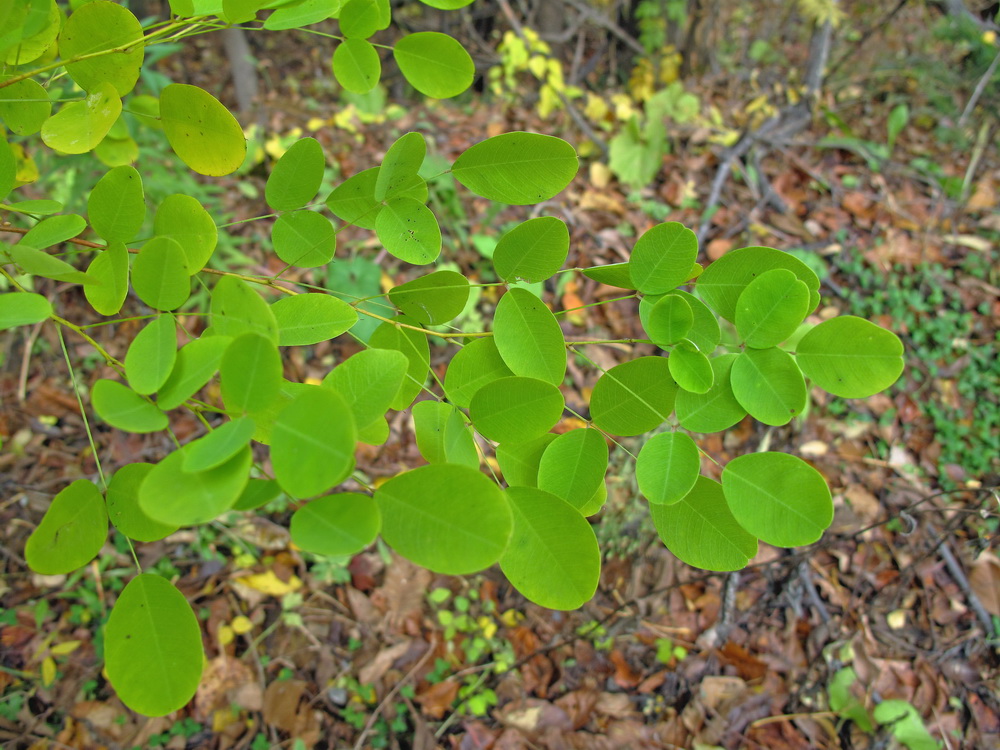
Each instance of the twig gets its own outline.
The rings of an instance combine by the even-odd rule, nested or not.
[[[831,76],[837,72],[847,60],[855,58],[859,49],[870,40],[871,37],[879,30],[885,27],[902,8],[907,4],[908,0],[898,0],[896,6],[890,11],[878,22],[865,31],[857,43],[843,53],[837,61],[830,66],[827,72],[827,76]]]
[[[810,603],[817,612],[823,622],[829,622],[831,617],[825,604],[819,596],[812,578],[812,570],[807,561],[803,560],[799,566],[799,575],[807,597]]]
[[[18,402],[23,404],[26,398],[27,382],[32,349],[39,334],[41,328],[45,321],[43,320],[35,324],[26,340],[19,375],[17,393]]]
[[[568,4],[572,6],[587,19],[591,20],[611,33],[618,38],[639,55],[645,56],[648,54],[645,48],[641,44],[622,29],[609,18],[595,11],[595,10],[579,0],[565,0]],[[498,0],[503,4],[507,0]]]
[[[984,121],[980,128],[970,161],[964,176],[961,196],[963,205],[968,197],[969,190],[976,171],[985,149],[986,144],[990,141],[990,137],[992,134],[992,123],[988,121]]]
[[[998,52],[985,72],[978,82],[970,98],[957,123],[959,128],[963,128],[983,93],[989,81],[992,77],[1000,63],[1000,52]]]
[[[953,579],[967,599],[971,608],[976,615],[988,635],[996,635],[992,618],[986,610],[978,596],[972,589],[962,567],[952,552],[945,538],[938,536],[938,531],[932,522],[927,521],[926,526],[931,535],[940,539],[938,548],[947,568]]]

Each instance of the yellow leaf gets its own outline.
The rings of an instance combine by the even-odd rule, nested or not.
[[[42,661],[41,670],[42,684],[47,687],[53,684],[57,675],[57,669],[55,661],[50,655]]]
[[[540,80],[544,78],[546,71],[546,59],[538,54],[530,58],[527,63],[528,68],[534,76]]]
[[[584,107],[584,115],[593,122],[597,123],[604,120],[609,111],[608,104],[600,97],[592,93],[588,93],[586,103]]]
[[[74,640],[68,641],[53,646],[50,650],[53,655],[67,655],[73,652],[81,645],[82,641],[78,640]]]
[[[981,39],[984,44],[993,45],[996,43],[997,36],[996,32],[992,30],[988,30],[983,33]]]
[[[522,613],[514,609],[508,609],[500,615],[501,622],[507,627],[511,628],[516,626],[525,620],[525,615]]]
[[[600,162],[592,162],[589,169],[590,182],[597,188],[604,188],[609,184],[612,175],[608,166]]]
[[[498,627],[496,623],[490,618],[484,615],[477,618],[477,623],[486,639],[490,639],[496,634]]]
[[[287,582],[281,580],[271,569],[265,572],[237,578],[236,581],[270,596],[281,597],[302,587],[302,582],[297,576],[292,575]]]
[[[230,626],[234,633],[240,635],[250,632],[253,628],[253,624],[251,620],[245,616],[240,615],[236,617],[231,621]]]
[[[233,642],[235,636],[232,628],[224,624],[218,626],[217,634],[217,638],[219,646],[225,646]]]

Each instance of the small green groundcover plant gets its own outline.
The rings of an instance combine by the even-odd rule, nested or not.
[[[372,231],[385,249],[401,262],[432,269],[388,291],[381,315],[364,299],[265,277],[206,268],[219,238],[218,222],[192,197],[177,193],[150,207],[132,148],[136,128],[158,129],[184,164],[202,175],[226,176],[243,164],[247,144],[238,121],[215,97],[195,86],[171,83],[158,98],[133,94],[146,47],[233,24],[253,29],[296,29],[339,16],[340,39],[331,64],[343,88],[366,92],[378,83],[382,50],[390,50],[405,78],[427,97],[452,97],[471,85],[474,63],[457,41],[436,31],[403,35],[391,49],[368,40],[391,23],[389,0],[314,1],[171,0],[172,18],[145,28],[125,7],[103,0],[80,4],[66,19],[54,0],[10,0],[0,3],[0,118],[0,204],[10,241],[0,244],[0,271],[9,290],[0,295],[0,329],[48,323],[90,342],[118,374],[91,388],[89,409],[113,428],[133,433],[170,432],[170,411],[190,409],[209,430],[153,464],[135,462],[96,482],[79,479],[58,493],[25,547],[25,560],[40,574],[65,574],[90,562],[106,542],[109,521],[131,541],[150,542],[232,510],[252,512],[282,492],[302,503],[291,519],[291,538],[303,551],[349,556],[380,537],[401,555],[438,573],[465,575],[496,564],[525,597],[548,608],[577,609],[596,593],[602,554],[588,519],[604,505],[609,437],[652,435],[637,454],[636,477],[663,542],[679,559],[711,571],[739,570],[756,554],[759,541],[786,548],[817,541],[834,514],[829,487],[817,469],[792,454],[765,451],[736,457],[722,469],[720,482],[700,474],[703,455],[690,433],[722,432],[748,415],[767,425],[786,425],[806,408],[810,384],[845,398],[864,398],[891,386],[904,366],[898,337],[864,319],[846,315],[806,325],[820,301],[818,277],[796,257],[768,247],[739,248],[702,270],[695,234],[675,221],[656,225],[637,238],[629,262],[576,270],[637,297],[642,327],[660,353],[630,359],[601,373],[593,388],[587,427],[552,433],[567,410],[562,390],[569,357],[584,357],[580,342],[567,342],[556,315],[532,289],[564,270],[570,241],[566,223],[548,215],[524,221],[500,237],[492,260],[503,291],[489,331],[461,332],[448,325],[465,310],[473,284],[460,272],[433,269],[443,242],[421,170],[427,145],[421,133],[407,133],[389,147],[381,164],[351,176],[316,203],[327,159],[318,141],[303,137],[273,164],[264,194],[273,213],[272,250],[290,268],[323,268],[334,259],[339,228],[350,225]],[[199,622],[182,593],[164,577],[139,572],[119,594],[104,628],[106,675],[126,706],[146,715],[164,715],[187,704],[198,686],[204,661]],[[512,131],[472,145],[450,164],[453,178],[475,195],[505,204],[530,205],[550,200],[571,183],[579,168],[572,145],[549,135]],[[47,199],[17,198],[32,151],[46,147],[63,154],[91,154],[112,167],[92,186],[84,218]],[[32,287],[37,276],[78,285],[97,314],[115,320],[130,290],[152,313],[119,362]],[[355,446],[387,441],[389,410],[410,410],[424,465],[397,475],[367,494],[337,490],[348,481],[366,486],[355,470]],[[351,336],[361,314],[380,321],[362,350],[333,366],[319,384],[291,382],[283,376],[283,350]],[[208,325],[197,338],[179,326],[195,281],[212,287]],[[430,336],[455,348],[443,379],[430,370]],[[217,379],[219,399],[201,399],[202,388]],[[468,5],[462,0],[424,0],[439,9]],[[70,263],[55,249],[74,242]],[[485,459],[494,451],[503,482]],[[152,208],[151,236],[139,237]]]

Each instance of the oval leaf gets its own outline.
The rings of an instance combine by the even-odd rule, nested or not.
[[[69,75],[84,91],[92,92],[103,83],[111,84],[120,98],[133,89],[139,77],[144,56],[143,29],[133,13],[121,5],[105,0],[96,0],[78,7],[66,21],[59,36],[59,52]],[[92,57],[74,60],[87,55]],[[94,54],[114,50],[105,54]]]
[[[319,213],[307,210],[300,210],[280,216],[272,226],[271,239],[275,252],[282,261],[290,265],[302,268],[312,268],[324,266],[332,260],[336,249],[336,232],[330,220]]]
[[[608,448],[603,436],[597,429],[575,429],[556,437],[545,449],[538,466],[537,483],[538,488],[559,497],[581,512],[585,509],[603,481],[608,467]]]
[[[496,457],[505,481],[509,487],[517,486],[532,487],[538,487],[538,473],[541,459],[547,448],[558,436],[553,433],[545,433],[540,436],[526,442],[505,443],[497,447]]]
[[[781,547],[790,547],[810,544],[818,540],[833,520],[833,507],[830,490],[823,476],[815,469],[798,457],[779,452],[763,452],[744,455],[730,461],[722,472],[722,485],[727,503],[737,521],[751,534],[770,544]]]
[[[318,498],[299,508],[292,516],[290,523],[290,532],[292,540],[298,547],[314,554],[336,556],[353,555],[362,551],[372,543],[380,530],[381,520],[378,506],[372,497],[355,493],[340,493]]]
[[[560,420],[565,404],[563,396],[555,386],[540,380],[524,377],[509,377],[496,380],[480,388],[472,398],[469,409],[474,428],[488,439],[501,443],[508,442],[524,442],[535,438],[547,432]]]
[[[659,346],[669,346],[677,343],[688,335],[694,323],[694,314],[691,306],[685,298],[675,294],[667,294],[653,304],[643,325],[651,340]]]
[[[346,478],[354,464],[353,458],[356,442],[356,428],[350,408],[344,399],[331,389],[311,385],[301,391],[280,413],[274,424],[271,439],[271,456],[275,477],[286,492],[297,497],[310,497],[326,491]]]
[[[278,326],[278,346],[305,345],[312,345],[335,338],[350,329],[358,321],[358,315],[350,305],[330,295],[318,293],[305,293],[281,298],[272,304],[271,308]]]
[[[74,102],[65,105],[55,114],[45,121],[41,129],[41,136],[44,143],[52,149],[67,154],[81,154],[92,150],[103,140],[122,112],[121,100],[115,89],[110,83],[104,82],[96,85],[84,101]]]
[[[508,545],[512,525],[511,510],[502,492],[492,481],[471,467],[448,464],[432,464],[403,473],[382,484],[375,493],[375,500],[382,514],[382,538],[400,554],[415,563],[438,573],[453,575],[466,575],[485,569],[497,561]]]
[[[168,410],[176,408],[202,388],[218,370],[222,357],[232,338],[223,336],[205,336],[188,343],[177,352],[175,363],[167,380],[158,391],[157,404],[161,409]]]
[[[493,337],[484,337],[473,340],[461,348],[454,356],[448,366],[444,380],[444,388],[449,401],[462,408],[468,408],[475,393],[483,386],[498,379],[515,375],[505,363],[498,350]]]
[[[132,166],[120,166],[111,170],[100,179],[91,192],[87,202],[88,215],[94,231],[110,244],[114,242],[129,242],[135,238],[142,226],[146,211],[141,176]]]
[[[700,454],[694,440],[682,433],[662,433],[653,437],[644,444],[636,460],[636,479],[640,490],[651,504],[672,504],[677,502],[688,494],[694,486],[700,471]]]
[[[426,143],[422,134],[415,132],[409,132],[397,139],[387,151],[378,172],[373,197],[379,202],[399,194],[413,184],[426,155]]]
[[[236,119],[220,102],[207,92],[195,86],[175,83],[165,87],[160,96],[160,117],[164,132],[171,147],[184,163],[194,171],[208,176],[222,176],[232,173],[241,166],[246,154],[246,140],[242,129]]]
[[[441,231],[435,216],[423,203],[407,195],[402,195],[390,199],[379,212],[375,220],[375,228],[378,238],[388,252],[403,261],[417,265],[426,265],[436,260],[440,253],[442,244]]]
[[[493,254],[493,263],[498,276],[507,281],[541,282],[551,277],[561,269],[567,258],[570,239],[568,229],[563,221],[554,217],[538,217],[521,223],[503,235],[498,242]]]
[[[85,565],[97,555],[107,538],[108,520],[103,497],[95,485],[88,480],[77,480],[61,491],[54,497],[42,520],[26,541],[25,559],[32,570],[43,575],[53,575],[69,573]]]
[[[529,487],[512,487],[505,491],[513,516],[513,528],[510,541],[500,560],[501,569],[512,585],[527,598],[540,606],[560,610],[571,610],[579,608],[594,596],[600,576],[601,554],[593,528],[571,505],[551,493]]]
[[[395,287],[389,291],[389,298],[404,314],[421,323],[432,325],[436,325],[450,321],[462,313],[468,301],[470,290],[468,279],[459,273],[453,271],[445,270],[435,272]]]
[[[796,360],[806,376],[829,393],[846,398],[865,398],[886,389],[896,381],[902,372],[904,364],[902,343],[896,335],[866,320],[852,316],[841,316],[823,322],[812,329],[800,340],[796,348]]]
[[[467,465],[473,468],[479,468],[479,454],[471,431],[466,423],[464,415],[451,404],[430,400],[426,400],[413,405],[412,412],[416,442],[421,455],[430,463],[446,463]]]
[[[405,379],[410,362],[402,352],[388,349],[369,349],[358,352],[337,366],[323,379],[322,384],[338,393],[350,407],[359,430],[363,430],[381,419],[395,399]]]
[[[676,346],[669,356],[668,363],[671,375],[681,389],[695,393],[704,394],[710,389],[714,381],[714,373],[708,358],[689,342],[685,340]]]
[[[189,298],[191,282],[185,254],[182,247],[173,239],[166,237],[155,237],[143,246],[133,263],[131,276],[133,288],[141,300],[155,309],[166,311],[171,311],[181,306]]]
[[[219,280],[213,291],[211,301],[212,329],[215,334],[236,337],[246,333],[255,333],[277,343],[279,339],[277,322],[272,309],[256,291],[245,282],[232,276],[226,276]]]
[[[393,322],[409,323],[409,319],[404,316],[397,316],[394,321],[382,323],[372,334],[369,340],[369,346],[378,349],[386,349],[400,351],[406,356],[409,363],[405,377],[397,393],[389,405],[391,409],[401,410],[409,407],[421,390],[430,370],[430,350],[426,335],[411,328],[396,327]]]
[[[358,94],[365,94],[373,90],[378,83],[381,76],[381,61],[378,53],[374,46],[365,39],[347,39],[337,46],[333,54],[332,61],[333,74],[337,81],[345,90]]]
[[[226,462],[210,470],[198,472],[185,472],[183,468],[189,445],[168,455],[151,469],[139,489],[139,506],[146,515],[160,523],[181,526],[195,525],[210,522],[233,506],[247,484],[253,459],[250,447],[244,448]]]
[[[276,211],[285,211],[303,208],[315,197],[322,183],[325,169],[325,158],[322,147],[316,139],[307,137],[293,143],[274,165],[265,185],[265,199],[268,205]]]
[[[778,345],[792,335],[805,318],[810,298],[809,290],[805,283],[799,280],[792,271],[782,268],[776,268],[761,274],[748,284],[738,297],[735,318],[736,329],[748,346],[755,348],[767,348]]]
[[[145,542],[157,541],[177,531],[177,526],[158,522],[146,515],[138,504],[139,488],[154,465],[146,463],[132,463],[124,466],[116,471],[108,485],[107,494],[107,511],[109,519],[118,531],[133,540]]]
[[[525,289],[514,288],[507,291],[497,305],[494,318],[494,339],[498,350],[505,363],[516,375],[540,379],[558,386],[564,379],[567,363],[565,341],[559,322],[540,298]]]
[[[462,45],[453,38],[443,33],[426,31],[407,35],[398,40],[393,49],[393,55],[403,75],[416,90],[427,96],[440,99],[454,97],[468,89],[472,83],[475,72],[474,62]]]
[[[248,445],[255,431],[255,425],[251,417],[242,417],[225,423],[212,431],[207,435],[189,444],[185,452],[182,468],[186,472],[198,472],[215,468],[223,464]]]
[[[653,429],[666,421],[673,409],[678,388],[671,376],[667,359],[660,357],[642,357],[614,367],[603,374],[595,385],[591,395],[590,410],[594,423],[603,430],[622,436],[638,435]]]
[[[557,137],[525,132],[512,132],[490,138],[467,149],[454,162],[452,171],[456,179],[472,192],[488,199],[513,205],[526,205],[549,200],[567,187],[576,174],[579,166],[577,154],[571,145]]]
[[[648,229],[636,242],[629,260],[629,272],[634,288],[646,294],[661,294],[670,291],[691,278],[691,272],[698,255],[697,237],[692,231],[678,222],[666,222]]]
[[[177,335],[173,317],[169,315],[162,315],[152,321],[135,336],[127,351],[124,364],[129,385],[137,394],[146,395],[156,392],[166,381],[174,367],[177,351]]]
[[[739,355],[732,366],[731,383],[734,396],[743,408],[756,419],[768,425],[778,426],[787,424],[806,407],[808,393],[802,374],[791,355],[778,348],[763,349],[747,349]]]
[[[34,80],[29,78],[9,85],[3,89],[4,97],[0,102],[0,117],[10,131],[18,135],[30,135],[38,132],[46,119],[50,116],[52,106],[46,89]],[[0,201],[4,196],[0,195]]]
[[[181,592],[165,579],[153,574],[140,574],[125,586],[113,607],[104,631],[106,673],[119,698],[128,708],[148,716],[163,716],[183,707],[192,699],[200,683],[204,661],[200,628],[195,614]]]
[[[702,569],[716,571],[732,571],[744,568],[757,552],[757,539],[750,535],[736,520],[727,506],[721,483],[699,475],[693,489],[680,501],[670,505],[650,505],[650,512],[659,536],[670,551],[684,562]]]
[[[676,400],[676,411],[679,423],[684,428],[693,432],[710,433],[725,430],[741,421],[747,413],[734,396],[731,383],[731,372],[733,364],[739,355],[732,353],[710,359],[713,370],[714,381],[712,387],[702,395],[684,390],[678,392]]]
[[[101,379],[94,384],[91,393],[92,404],[99,417],[114,427],[130,432],[144,433],[157,431],[167,428],[168,422],[167,415],[155,405],[123,384],[116,381]]]
[[[16,292],[0,294],[0,330],[5,330],[14,327],[38,323],[46,319],[54,312],[49,300],[42,295],[33,293]]]
[[[236,338],[225,351],[220,364],[220,382],[222,396],[228,411],[237,414],[260,411],[266,408],[277,396],[282,384],[283,369],[280,355],[274,343],[258,334],[250,333]]]
[[[188,273],[193,275],[206,266],[216,246],[218,239],[218,231],[212,217],[196,199],[187,195],[175,194],[166,197],[157,209],[154,221],[154,233],[160,237],[168,237],[178,242],[183,250],[187,261]]]

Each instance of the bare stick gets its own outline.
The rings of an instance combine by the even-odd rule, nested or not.
[[[951,576],[967,599],[970,606],[988,635],[995,634],[993,621],[990,615],[986,610],[978,596],[972,589],[961,565],[952,552],[946,540],[939,536],[938,529],[928,520],[926,526],[931,535],[940,539],[938,547],[941,555]]]
[[[958,121],[959,128],[964,127],[968,119],[983,93],[989,81],[992,77],[1000,63],[1000,52],[998,52],[985,72],[978,82],[969,100]]]

